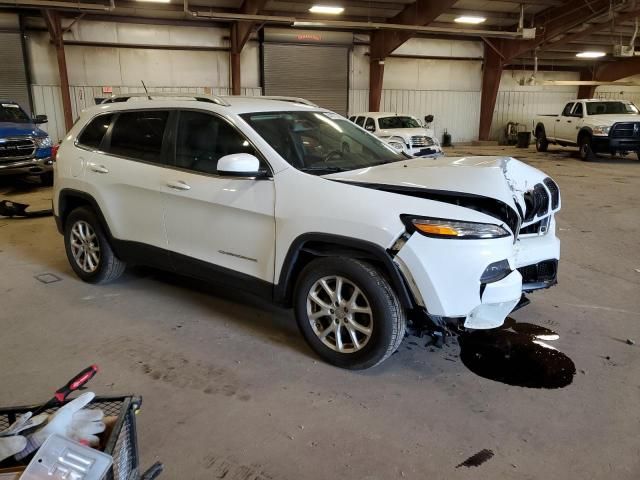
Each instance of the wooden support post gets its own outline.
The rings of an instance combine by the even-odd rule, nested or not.
[[[493,116],[503,69],[503,64],[500,55],[492,48],[485,47],[482,85],[479,133],[479,140],[488,140],[490,133]]]
[[[43,15],[48,28],[51,40],[55,47],[57,56],[63,111],[66,130],[70,130],[73,125],[73,121],[68,74],[66,63],[66,58],[63,39],[63,32],[59,13],[48,9],[43,11]]]

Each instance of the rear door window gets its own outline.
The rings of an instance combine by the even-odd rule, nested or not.
[[[141,111],[121,112],[116,120],[112,130],[108,152],[117,156],[154,163],[163,163],[162,153],[163,139],[169,115],[168,111],[153,110]]]
[[[364,126],[364,122],[365,118],[364,116],[358,116],[355,122],[358,126],[362,127]]]
[[[94,118],[84,129],[78,138],[78,144],[91,149],[99,149],[103,139],[109,127],[114,116],[113,114],[107,114],[103,115],[100,115]]]

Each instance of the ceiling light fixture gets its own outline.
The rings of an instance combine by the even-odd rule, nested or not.
[[[486,21],[485,17],[476,16],[464,15],[458,17],[453,20],[457,23],[473,24],[475,25],[480,24]]]
[[[344,8],[339,6],[316,5],[313,5],[308,11],[312,13],[327,14],[337,15],[344,12]]]
[[[596,51],[585,51],[576,54],[576,57],[583,58],[598,58],[606,56],[606,52]]]
[[[136,0],[140,2],[155,3],[169,3],[172,1],[170,0]]]

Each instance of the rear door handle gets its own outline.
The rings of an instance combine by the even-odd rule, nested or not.
[[[560,122],[560,119],[556,119],[556,122]]]
[[[104,174],[109,173],[109,171],[105,166],[91,163],[93,164],[91,164],[89,165],[92,172],[99,173]]]
[[[167,187],[177,190],[183,191],[187,191],[191,189],[191,186],[182,181],[171,181],[167,183]]]
[[[572,123],[572,121],[571,120],[567,120],[567,123]]]

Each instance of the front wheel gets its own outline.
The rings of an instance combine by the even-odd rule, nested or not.
[[[51,171],[43,174],[41,174],[40,179],[43,186],[52,186],[54,182],[54,173]]]
[[[126,264],[116,257],[97,217],[93,210],[87,207],[80,207],[71,212],[66,220],[64,234],[65,248],[70,265],[76,274],[84,281],[90,283],[106,283],[114,280],[121,276],[125,269]]]
[[[536,150],[539,152],[547,152],[549,143],[548,142],[546,136],[542,131],[537,137],[536,135]]]
[[[581,160],[586,161],[591,161],[595,159],[595,155],[592,148],[591,141],[591,137],[588,135],[583,135],[579,141],[579,152]]]
[[[328,257],[312,261],[302,270],[295,292],[295,309],[298,325],[306,341],[315,352],[327,362],[339,367],[353,370],[370,368],[384,361],[399,347],[405,333],[405,317],[403,309],[396,295],[386,279],[374,266],[356,259],[343,257]]]

